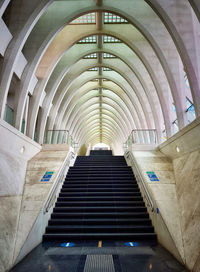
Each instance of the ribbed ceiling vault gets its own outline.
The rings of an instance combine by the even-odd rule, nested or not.
[[[68,130],[79,146],[104,142],[118,151],[122,150],[123,144],[133,129],[157,129],[159,143],[172,136],[175,132],[188,124],[187,107],[186,98],[194,105],[194,118],[200,115],[200,57],[200,53],[198,45],[200,41],[199,28],[199,6],[198,1],[176,0],[99,0],[95,2],[90,0],[62,1],[45,0],[25,1],[18,0],[12,1],[7,1],[0,7],[5,25],[13,37],[5,48],[2,58],[0,101],[0,108],[1,118],[5,116],[6,105],[12,108],[14,114],[13,125],[20,130],[25,123],[24,133],[42,144],[46,131],[51,130]],[[189,85],[185,85],[186,79]],[[18,16],[20,12],[20,22]]]

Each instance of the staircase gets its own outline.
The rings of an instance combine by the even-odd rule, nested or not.
[[[75,165],[69,169],[67,176],[60,193],[44,236],[42,240],[49,241],[59,240],[64,241],[95,239],[96,240],[127,240],[131,241],[150,240],[156,240],[156,235],[153,228],[139,189],[133,174],[131,167],[128,167],[123,156],[112,156],[112,151],[91,151],[90,156],[79,156],[76,160]]]

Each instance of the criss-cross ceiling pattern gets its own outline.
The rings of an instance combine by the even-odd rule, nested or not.
[[[1,117],[5,119],[6,106],[13,111],[13,117],[12,124],[28,136],[42,143],[46,130],[69,130],[73,138],[80,146],[102,142],[116,149],[122,148],[124,143],[133,129],[157,129],[159,142],[170,137],[185,126],[200,114],[200,51],[198,45],[200,41],[199,14],[200,7],[198,1],[178,0],[99,0],[95,1],[87,0],[60,1],[46,0],[24,1],[18,0],[12,1],[6,0],[1,7],[2,15],[1,24],[7,32],[8,37],[2,46],[1,79],[0,101]]]

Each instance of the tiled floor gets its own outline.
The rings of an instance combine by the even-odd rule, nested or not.
[[[41,271],[45,272],[49,271],[56,272],[106,272],[112,271],[119,272],[145,272],[149,271],[154,272],[186,272],[187,270],[170,255],[164,248],[159,245],[150,245],[130,243],[128,247],[124,242],[119,241],[115,242],[109,241],[102,242],[102,248],[98,241],[87,242],[74,242],[75,244],[71,247],[61,247],[61,243],[55,242],[57,243],[48,242],[41,244],[36,248],[23,260],[13,268],[10,272],[37,272]]]

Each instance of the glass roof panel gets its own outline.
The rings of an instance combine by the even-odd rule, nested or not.
[[[96,15],[94,11],[93,13],[91,13],[85,14],[77,18],[70,23],[71,24],[95,24],[96,22]]]
[[[104,12],[104,22],[105,24],[112,23],[121,23],[119,24],[123,23],[127,23],[129,22],[125,19],[119,16],[108,12]]]
[[[105,35],[103,37],[103,42],[106,43],[120,43],[122,42],[118,39],[114,37]]]
[[[79,45],[81,42],[81,44],[84,43],[82,44],[91,43],[96,43],[97,42],[97,38],[96,35],[92,35],[94,36],[89,36],[84,38],[84,39],[78,41]]]
[[[100,79],[93,79],[90,81],[95,82],[99,80]]]
[[[107,67],[103,67],[103,71],[111,71],[113,70]]]
[[[105,53],[103,53],[103,58],[106,59],[111,58],[115,58],[117,57],[111,54]]]
[[[88,71],[98,71],[98,67],[91,67],[93,68],[89,68]]]
[[[91,54],[84,56],[84,59],[97,59],[97,53],[92,53],[94,54]]]

